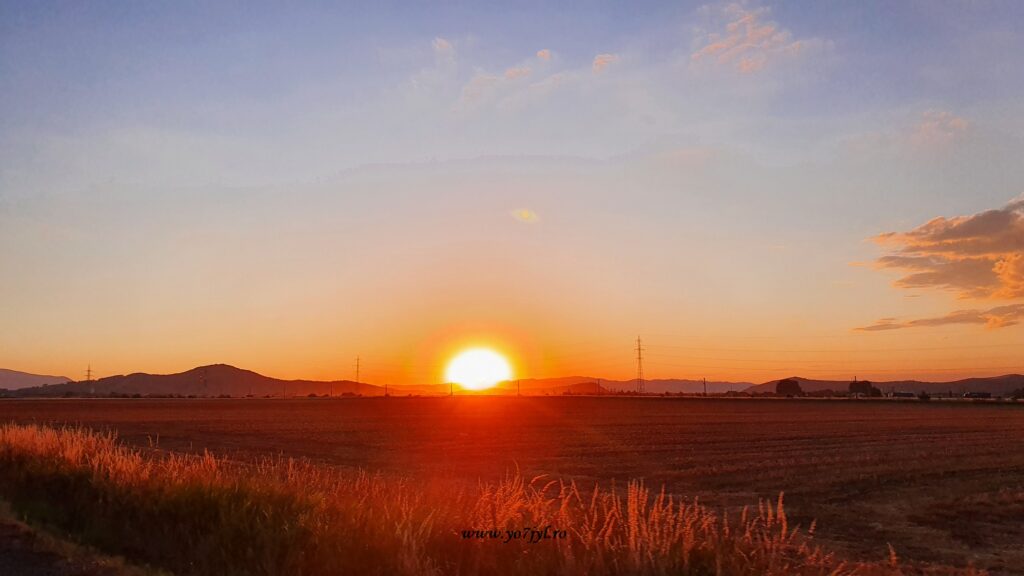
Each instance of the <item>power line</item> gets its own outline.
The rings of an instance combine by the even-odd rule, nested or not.
[[[641,339],[638,335],[636,343],[637,361],[637,383],[636,390],[638,394],[644,394],[645,390],[643,367],[643,355],[642,357],[643,349]]]

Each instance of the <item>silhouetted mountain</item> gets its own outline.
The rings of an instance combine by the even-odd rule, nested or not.
[[[67,382],[66,378],[33,375],[4,370],[0,371],[0,377],[10,374],[43,380],[33,387],[9,388],[9,396],[34,397],[133,395],[230,396],[288,396],[359,394],[365,396],[382,396],[385,391],[384,386],[346,381],[281,380],[224,364],[197,367],[182,373],[164,375],[140,373],[107,377],[94,381]],[[523,395],[598,394],[636,391],[636,380],[612,380],[581,376],[504,381],[485,394],[515,394],[519,389]],[[1012,374],[998,377],[971,378],[949,382],[925,382],[910,380],[871,383],[885,394],[891,391],[938,394],[950,393],[961,395],[967,392],[989,392],[995,395],[1004,395],[1024,387],[1024,375]],[[699,380],[669,379],[644,380],[647,394],[680,393],[696,394],[704,392],[704,383]],[[760,384],[712,381],[707,382],[707,392],[713,394],[735,391],[758,393],[775,393],[779,379]],[[838,393],[847,393],[850,382],[846,380],[815,380],[792,376],[805,394],[831,390]],[[416,395],[448,395],[448,384],[428,385],[389,386],[388,392],[393,396]]]
[[[163,375],[140,373],[107,377],[92,381],[84,381],[18,390],[16,396],[106,395],[115,394],[219,396],[223,395],[238,396],[306,396],[310,394],[320,395],[333,393],[337,395],[348,393],[367,395],[383,395],[382,387],[344,380],[331,382],[304,380],[283,380],[264,376],[254,372],[222,364],[195,368],[182,373]]]
[[[575,393],[587,393],[588,389],[594,391],[589,393],[620,392],[635,392],[637,385],[636,380],[613,380],[590,377],[574,376],[566,377],[535,379],[524,379],[520,381],[523,393],[561,393],[567,391]],[[670,379],[653,379],[644,381],[645,391],[650,394],[675,393],[704,393],[704,382],[700,380]],[[707,381],[707,393],[722,393],[732,391],[742,391],[753,385],[748,382],[731,382]],[[499,386],[514,390],[517,382],[513,381],[508,383],[503,383]],[[601,392],[596,392],[600,386]]]
[[[59,376],[39,375],[0,368],[0,389],[15,390],[22,388],[41,386],[71,382],[70,378]]]
[[[970,378],[947,382],[929,382],[913,380],[885,381],[872,381],[871,385],[881,390],[883,394],[893,391],[919,393],[923,391],[932,394],[952,393],[956,395],[961,395],[968,392],[989,392],[995,395],[1007,394],[1024,386],[1024,375],[1011,374],[993,377]],[[819,392],[830,390],[839,393],[845,393],[849,390],[850,380],[816,380],[796,377],[781,380],[796,380],[804,393]],[[780,380],[773,380],[745,389],[751,393],[774,393]]]

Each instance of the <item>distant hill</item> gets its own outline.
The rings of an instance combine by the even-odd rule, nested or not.
[[[520,381],[523,392],[538,393],[562,393],[568,391],[575,393],[635,392],[637,384],[636,379],[626,380],[613,380],[579,376],[536,379],[524,379]],[[645,391],[650,394],[677,393],[704,393],[704,382],[700,380],[670,379],[653,379],[644,381]],[[707,393],[720,393],[745,390],[753,385],[748,382],[731,382],[707,381]],[[515,381],[500,386],[515,389]]]
[[[68,377],[58,376],[40,375],[5,369],[0,368],[0,389],[15,390],[23,388],[65,383],[72,381]]]
[[[645,381],[645,389],[647,393],[704,393],[704,382],[700,380],[674,379],[654,379]],[[706,387],[708,394],[716,394],[737,391],[742,391],[753,385],[749,382],[739,382],[707,381]],[[636,380],[614,381],[607,383],[612,390],[634,391],[636,387]]]
[[[223,364],[218,364],[191,369],[182,373],[163,375],[140,373],[107,377],[92,381],[83,381],[21,389],[14,393],[18,396],[108,395],[112,393],[120,394],[206,396],[228,395],[238,397],[251,394],[255,396],[306,396],[310,394],[337,394],[350,393],[366,395],[383,395],[383,387],[343,380],[331,382],[304,380],[283,380],[269,377],[250,371]]]
[[[224,364],[216,364],[196,368],[176,374],[159,374],[137,373],[107,377],[92,381],[71,382],[67,378],[35,375],[0,369],[0,389],[6,388],[8,396],[35,397],[134,395],[229,396],[289,396],[360,394],[364,396],[383,396],[385,386],[348,381],[282,380]],[[598,394],[636,391],[636,380],[611,380],[585,376],[556,377],[502,382],[486,394],[515,394],[519,389],[523,395]],[[989,392],[995,395],[1004,395],[1024,387],[1024,375],[1013,374],[996,377],[971,378],[948,382],[926,382],[911,380],[871,382],[885,394],[891,391],[938,394],[950,392],[957,395],[969,392]],[[704,392],[704,381],[679,379],[644,380],[647,394],[682,393],[694,394]],[[713,394],[740,391],[752,393],[775,393],[779,379],[756,385],[746,382],[707,381],[707,392]],[[449,388],[447,384],[388,386],[388,392],[393,396],[416,395],[448,395]],[[828,390],[845,393],[850,385],[848,380],[821,380],[793,377],[804,392],[820,392]]]
[[[871,384],[885,393],[892,391],[918,393],[923,391],[931,394],[946,393],[950,392],[959,395],[969,392],[989,392],[995,395],[1007,394],[1024,387],[1024,375],[1011,374],[1001,376],[991,377],[971,378],[947,382],[931,382],[911,380],[889,381],[872,381]],[[828,390],[836,392],[847,392],[850,380],[816,380],[797,377],[788,378],[797,381],[804,392],[820,392]],[[775,380],[747,388],[745,392],[756,393],[774,393],[779,380]]]

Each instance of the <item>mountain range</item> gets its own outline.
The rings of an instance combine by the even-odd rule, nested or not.
[[[70,382],[15,390],[13,394],[19,396],[41,396],[134,394],[149,395],[215,396],[227,395],[234,396],[305,396],[311,394],[353,394],[372,395],[383,394],[383,388],[347,380],[331,381],[285,380],[269,377],[250,371],[223,364],[216,364],[196,368],[180,373],[163,375],[159,374],[136,373],[106,377],[91,381]]]
[[[14,390],[23,388],[41,386],[71,382],[70,378],[59,376],[39,375],[0,368],[0,389]]]
[[[450,387],[443,384],[381,386],[345,380],[327,381],[277,379],[225,364],[216,364],[196,368],[176,374],[157,374],[137,373],[107,377],[92,381],[71,382],[68,378],[36,375],[0,369],[0,389],[7,388],[7,394],[22,397],[36,397],[133,395],[228,396],[275,396],[342,395],[383,396],[386,392],[392,395],[447,395]],[[582,394],[601,394],[636,391],[636,380],[612,380],[581,376],[519,380],[500,383],[486,393],[541,395]],[[871,382],[883,392],[927,392],[931,394],[981,392],[1003,395],[1024,388],[1024,375],[1013,374],[996,377],[971,378],[948,382],[927,382],[912,380]],[[763,383],[708,381],[680,379],[653,379],[644,381],[646,394],[704,393],[718,394],[730,392],[774,393],[780,379]],[[848,380],[818,380],[793,377],[804,392],[847,392],[849,385]]]
[[[958,395],[974,392],[987,392],[997,395],[1007,394],[1024,388],[1024,375],[1016,374],[1009,374],[1004,376],[970,378],[947,382],[931,382],[912,380],[884,381],[873,381],[869,383],[884,393],[894,392],[904,392],[938,394],[951,393]],[[850,380],[817,380],[798,377],[792,377],[787,380],[796,380],[804,392],[821,392],[830,390],[834,392],[846,392],[849,388]],[[775,380],[750,387],[744,391],[751,393],[774,393],[779,380]]]

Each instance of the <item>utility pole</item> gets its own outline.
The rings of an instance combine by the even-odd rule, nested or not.
[[[454,384],[451,382],[449,383],[450,387],[450,397],[453,397],[454,395]]]
[[[707,383],[706,378],[703,378],[703,394],[706,398],[707,394]]]
[[[521,396],[521,380],[517,379],[517,397]]]
[[[642,344],[640,337],[638,335],[636,348],[637,356],[637,384],[636,389],[637,393],[641,395],[645,393],[644,375],[643,371],[642,354],[643,351]]]
[[[355,369],[356,371],[356,375],[355,379],[357,386],[360,382],[360,358],[361,357],[357,356],[356,361],[356,365]]]

